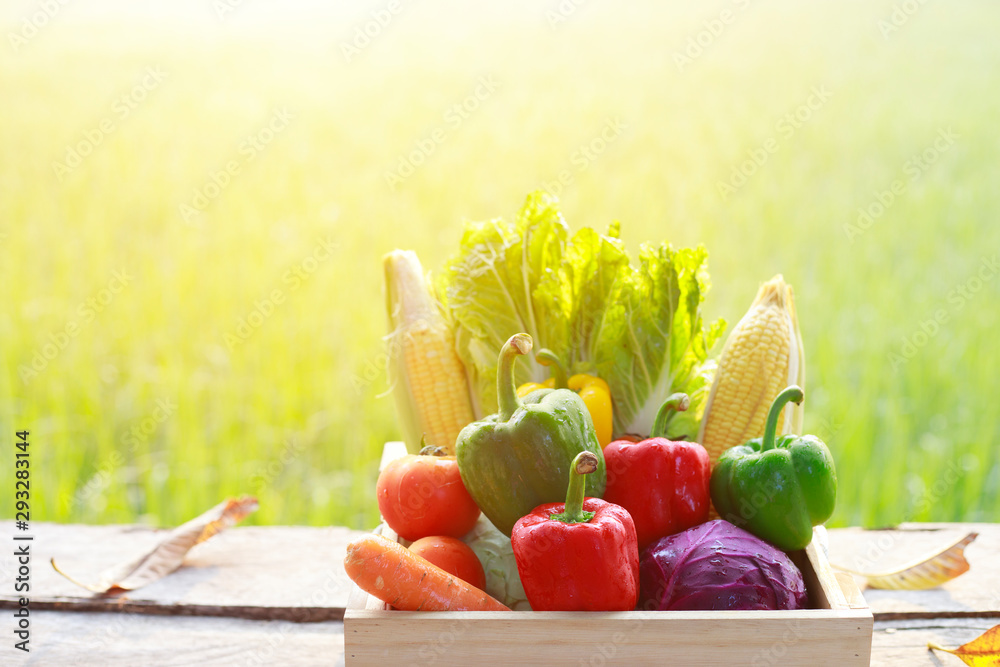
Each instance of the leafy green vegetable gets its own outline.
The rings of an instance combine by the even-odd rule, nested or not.
[[[513,610],[530,612],[531,608],[521,582],[510,538],[505,535],[492,525],[485,515],[481,515],[473,528],[463,539],[481,561],[486,578],[486,592]]]
[[[596,352],[595,347],[603,317],[616,282],[623,270],[628,267],[629,258],[623,242],[619,238],[619,224],[615,221],[604,236],[590,228],[582,228],[574,236],[566,254],[561,283],[567,285],[570,293],[570,314],[571,356],[566,360],[578,372],[592,370]]]
[[[531,335],[536,350],[546,346],[566,358],[569,345],[569,294],[560,274],[569,231],[553,200],[541,192],[529,196],[514,225],[498,219],[468,223],[461,242],[461,252],[445,267],[443,297],[455,331],[458,353],[465,364],[479,409],[484,415],[497,411],[496,368],[499,351],[511,334],[523,332]],[[548,377],[549,371],[526,357],[516,367],[515,382],[541,381]]]
[[[524,331],[532,336],[536,349],[548,348],[567,361],[574,372],[594,372],[609,383],[614,404],[616,433],[649,434],[658,406],[669,393],[684,391],[692,398],[690,411],[674,417],[668,426],[671,437],[695,438],[715,366],[706,357],[725,327],[722,319],[706,327],[699,309],[709,285],[704,248],[674,250],[669,244],[641,246],[638,267],[632,266],[615,221],[605,235],[586,227],[571,236],[553,198],[541,191],[529,195],[514,224],[498,220],[467,223],[459,252],[446,266],[440,285],[441,298],[455,330],[457,351],[465,364],[480,413],[487,414],[497,410],[495,379],[498,350],[511,335]],[[543,381],[550,372],[534,362],[518,364],[516,382]]]
[[[691,411],[700,416],[705,399],[706,375],[712,367],[704,364],[708,352],[722,333],[725,324],[721,320],[705,329],[700,311],[700,305],[708,288],[707,273],[704,266],[708,255],[704,248],[674,250],[668,243],[655,247],[644,244],[640,250],[640,267],[630,267],[620,276],[603,318],[595,350],[597,374],[608,382],[614,403],[616,433],[649,434],[657,411],[664,398],[674,392],[683,391],[691,397]],[[694,439],[698,431],[691,416],[684,420],[673,417],[667,431],[670,437]]]

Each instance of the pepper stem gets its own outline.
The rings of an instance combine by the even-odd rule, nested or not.
[[[511,337],[504,345],[499,356],[497,375],[497,387],[500,421],[505,422],[510,420],[514,413],[522,404],[516,392],[513,369],[517,356],[527,354],[532,349],[532,339],[528,334],[520,333]]]
[[[764,433],[761,446],[761,452],[767,451],[773,448],[776,435],[778,418],[786,404],[790,401],[800,404],[804,398],[804,393],[802,389],[796,385],[792,385],[780,392],[773,402],[768,414]]]
[[[671,411],[677,411],[682,412],[688,410],[690,403],[689,396],[684,393],[674,393],[669,396],[660,407],[655,417],[649,438],[666,437],[667,427],[669,420]]]
[[[595,453],[588,451],[582,451],[575,456],[571,465],[570,479],[563,512],[552,514],[549,519],[566,523],[585,523],[591,520],[596,513],[582,510],[585,497],[586,475],[595,472],[599,465],[599,459]]]
[[[436,457],[447,456],[447,452],[444,448],[434,445],[430,445],[426,444],[426,435],[421,437],[420,448],[418,454],[422,456],[432,456]]]
[[[550,367],[551,376],[554,380],[555,389],[568,389],[568,376],[566,369],[561,360],[554,352],[546,348],[542,348],[537,354],[535,358],[537,363]]]

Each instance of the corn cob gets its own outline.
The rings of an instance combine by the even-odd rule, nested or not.
[[[386,338],[388,348],[390,383],[408,450],[412,452],[419,450],[421,439],[426,438],[426,444],[438,446],[454,455],[458,432],[474,419],[465,370],[454,348],[454,335],[444,319],[425,279],[419,259],[413,251],[394,250],[383,257],[390,334]]]
[[[805,375],[803,349],[796,316],[792,289],[780,274],[761,286],[749,310],[729,335],[720,357],[716,374],[700,426],[698,441],[706,448],[713,464],[726,449],[763,435],[766,417],[773,399],[789,385],[796,384],[804,389]],[[803,411],[801,405],[788,404],[780,427],[782,433],[801,433]]]

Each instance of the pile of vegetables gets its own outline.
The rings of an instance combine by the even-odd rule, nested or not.
[[[807,547],[814,529],[833,514],[837,477],[828,448],[815,436],[800,436],[805,360],[791,288],[779,275],[762,286],[752,306],[729,335],[717,362],[709,357],[726,324],[704,322],[700,309],[709,286],[706,249],[673,249],[669,244],[643,245],[634,263],[620,240],[617,222],[603,234],[587,227],[571,235],[552,197],[532,193],[513,223],[497,220],[467,223],[458,252],[431,283],[413,252],[396,250],[385,257],[391,384],[410,454],[385,466],[376,491],[383,521],[401,537],[402,545],[374,534],[351,545],[345,564],[348,574],[364,590],[399,610],[561,610],[568,611],[798,609],[808,604],[802,575],[787,553]]]

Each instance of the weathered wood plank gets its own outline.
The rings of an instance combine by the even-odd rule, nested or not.
[[[863,588],[863,594],[877,621],[897,618],[1000,617],[1000,524],[903,524],[894,530],[867,530],[852,528],[829,530],[830,562],[863,571],[884,571],[931,552],[972,532],[979,532],[979,537],[964,552],[970,564],[970,571],[938,588],[924,591],[898,591]],[[858,582],[863,586],[864,580],[859,578]]]
[[[132,526],[92,526],[33,523],[31,601],[33,610],[60,609],[95,611],[120,609],[143,613],[275,619],[309,622],[342,619],[352,585],[342,568],[347,543],[364,533],[343,528],[275,527],[232,528],[191,549],[183,567],[171,575],[138,590],[111,597],[96,596],[66,580],[52,569],[48,560],[54,557],[62,569],[81,581],[95,579],[104,568],[134,558],[152,548],[167,532]],[[15,568],[11,549],[0,554],[0,580],[8,581]],[[0,591],[0,608],[10,608],[17,603],[12,589]],[[12,522],[3,522],[3,534],[13,534]]]
[[[891,665],[896,667],[907,666],[931,665],[938,667],[945,665],[955,665],[960,667],[963,663],[957,658],[941,652],[932,652],[926,647],[929,641],[948,648],[955,648],[974,639],[998,623],[998,618],[969,617],[957,619],[921,619],[902,621],[876,621],[874,631],[872,645],[871,666]]]
[[[32,652],[28,657],[5,643],[0,650],[0,663],[18,665],[33,663],[59,667],[99,661],[106,667],[142,664],[199,666],[284,664],[291,665],[340,665],[344,661],[343,625],[336,621],[308,624],[213,618],[160,618],[125,613],[43,612],[32,613]],[[955,659],[928,651],[926,646],[929,641],[949,647],[956,647],[977,637],[995,624],[994,618],[965,618],[876,622],[872,646],[871,665],[926,665],[961,664]],[[433,653],[439,664],[447,664],[446,654]]]
[[[53,555],[70,573],[87,579],[113,563],[138,555],[156,544],[166,532],[131,526],[83,526],[38,523],[32,526],[36,538],[32,545],[32,655],[34,664],[70,665],[98,661],[108,665],[159,664],[339,664],[343,659],[343,627],[329,619],[341,619],[351,587],[341,567],[346,544],[362,533],[343,528],[256,527],[234,528],[191,550],[185,568],[156,583],[118,598],[97,598],[60,577],[47,563]],[[926,651],[928,640],[953,647],[971,640],[1000,621],[1000,524],[904,524],[894,531],[830,530],[830,559],[846,565],[888,568],[974,530],[981,536],[965,551],[973,569],[941,588],[929,591],[863,591],[877,618],[872,647],[872,664],[940,665],[955,662],[951,657]],[[15,570],[12,555],[6,550],[0,554],[0,580],[10,581]],[[16,664],[24,657],[6,642],[0,652],[0,664]],[[13,606],[12,591],[1,591],[0,608]],[[75,613],[82,609],[119,611],[112,613]],[[237,617],[231,619],[185,617],[193,615]],[[241,618],[286,619],[273,621],[250,621]],[[9,521],[0,530],[14,532]],[[319,621],[302,625],[287,621]]]
[[[54,555],[68,571],[83,578],[152,547],[165,533],[138,527],[35,524],[32,548],[32,664],[71,665],[100,662],[110,667],[118,665],[343,664],[343,624],[323,619],[341,617],[351,587],[342,570],[345,545],[361,533],[340,528],[249,527],[232,529],[191,550],[186,566],[169,577],[122,598],[96,599],[52,571],[47,560]],[[895,531],[830,530],[830,560],[848,565],[869,564],[880,569],[908,559],[974,530],[981,536],[966,552],[973,569],[940,589],[929,591],[863,591],[877,617],[872,645],[872,665],[938,665],[958,663],[949,656],[928,652],[927,641],[953,647],[971,640],[1000,621],[1000,524],[905,524]],[[0,650],[0,664],[24,664],[24,656],[6,642]],[[15,569],[11,553],[0,553],[0,580],[10,581]],[[258,622],[239,618],[193,618],[184,615],[226,616],[289,619]],[[12,594],[3,590],[0,606],[12,607]],[[117,613],[76,613],[80,609],[116,609]],[[10,522],[3,522],[7,535],[12,533]],[[434,655],[444,665],[448,656]],[[47,607],[74,611],[43,611]],[[300,624],[287,621],[322,621]]]
[[[343,665],[343,624],[338,621],[302,624],[286,621],[257,621],[227,618],[168,618],[126,613],[86,613],[41,611],[32,613],[30,654],[13,649],[11,641],[4,641],[0,651],[0,665],[44,665],[54,667],[99,664],[103,667],[134,667],[138,665],[213,667],[240,665]]]

